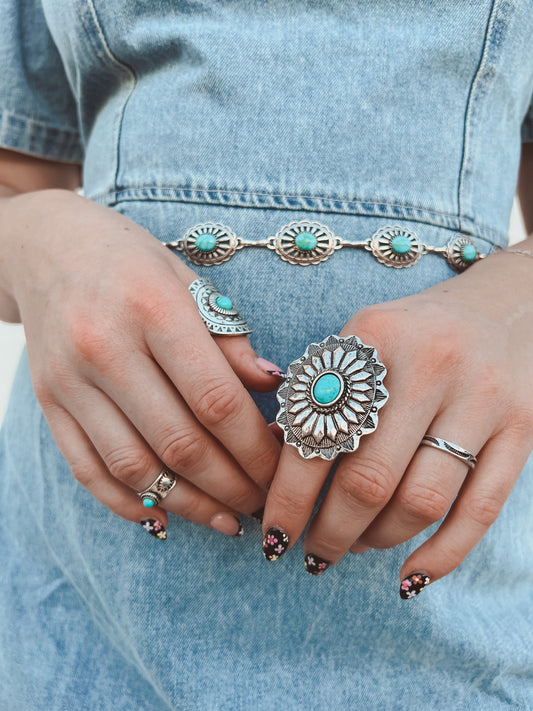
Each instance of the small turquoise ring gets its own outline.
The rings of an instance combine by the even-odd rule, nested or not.
[[[220,292],[210,280],[203,278],[197,278],[188,288],[196,302],[200,315],[210,332],[217,335],[238,335],[251,333],[251,329],[239,315],[231,299]]]
[[[164,468],[148,488],[138,493],[143,505],[147,508],[151,508],[159,505],[159,504],[170,492],[176,484],[176,475],[168,469]]]
[[[286,376],[277,393],[280,408],[276,420],[284,433],[285,442],[296,447],[304,459],[319,457],[330,461],[340,454],[352,452],[358,448],[361,436],[374,432],[378,423],[378,411],[388,399],[388,393],[382,383],[387,370],[379,360],[375,349],[362,343],[357,336],[340,337],[332,335],[321,342],[310,344],[303,355],[289,365]]]

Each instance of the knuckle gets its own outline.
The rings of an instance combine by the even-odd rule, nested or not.
[[[353,467],[338,474],[338,485],[343,496],[350,503],[354,504],[358,507],[362,507],[373,509],[381,509],[389,501],[394,489],[393,484],[394,478],[390,467],[384,462],[368,460],[359,461]]]
[[[420,484],[413,484],[403,490],[398,492],[398,502],[403,511],[412,519],[421,521],[425,524],[430,524],[439,520],[445,516],[451,503],[445,495],[436,489]]]
[[[222,421],[227,420],[231,420],[236,414],[242,410],[244,403],[244,392],[237,388],[230,382],[226,380],[220,380],[218,381],[213,381],[208,385],[200,396],[195,406],[195,410],[200,420],[208,427],[218,424]]]
[[[496,520],[500,512],[503,502],[496,496],[488,494],[479,495],[468,504],[466,511],[468,518],[484,528],[489,528]]]
[[[179,429],[175,428],[168,430],[161,443],[160,448],[160,454],[163,461],[171,470],[180,472],[187,471],[195,467],[202,460],[206,450],[206,442],[195,428],[189,428],[183,427]]]
[[[71,464],[71,473],[78,483],[89,491],[91,491],[96,485],[98,478],[98,473],[95,468],[85,463],[80,462]]]
[[[139,488],[149,472],[154,469],[154,459],[149,453],[132,446],[123,446],[110,451],[104,454],[104,460],[109,471],[113,477],[135,488]]]
[[[307,500],[296,492],[286,488],[279,489],[272,486],[268,494],[269,504],[272,510],[279,512],[286,512],[286,515],[295,521],[307,520],[310,515],[313,503]]]
[[[80,316],[71,322],[68,328],[71,343],[77,357],[87,363],[99,363],[105,360],[109,351],[110,335],[103,323],[97,323],[87,316]]]
[[[355,329],[364,342],[365,338],[369,343],[373,343],[378,348],[386,341],[395,340],[395,335],[398,329],[401,318],[399,312],[383,306],[369,306],[360,310],[355,317]]]

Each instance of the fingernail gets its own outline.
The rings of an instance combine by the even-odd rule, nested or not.
[[[286,551],[289,544],[289,539],[287,534],[281,529],[276,527],[272,527],[268,529],[263,541],[262,547],[265,558],[270,561],[275,561]]]
[[[252,514],[251,513],[251,518],[255,521],[262,524],[264,512],[264,507],[263,507]]]
[[[162,522],[156,519],[145,519],[140,522],[140,525],[153,536],[161,540],[167,540],[167,535],[165,527]]]
[[[229,536],[236,537],[242,536],[244,532],[242,525],[239,519],[231,514],[226,512],[222,512],[213,516],[209,523],[211,527]]]
[[[430,577],[423,573],[415,573],[402,580],[400,587],[400,595],[402,599],[409,599],[419,594],[430,582]]]
[[[371,548],[359,542],[355,542],[349,549],[351,553],[358,554],[363,553],[369,550]]]
[[[276,375],[280,377],[284,377],[284,373],[282,369],[278,366],[262,358],[258,357],[256,361],[257,366],[263,371],[271,375]]]
[[[330,562],[314,554],[306,554],[304,562],[305,568],[308,573],[315,576],[323,574],[330,564]]]
[[[268,424],[268,426],[274,435],[278,440],[279,442],[283,444],[284,440],[284,432],[276,421],[274,421]]]

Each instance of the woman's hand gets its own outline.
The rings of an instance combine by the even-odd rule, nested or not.
[[[144,229],[116,212],[64,190],[43,190],[3,199],[1,209],[3,229],[7,243],[1,265],[1,287],[14,298],[24,326],[35,391],[57,443],[77,479],[101,502],[124,518],[139,522],[149,517],[167,523],[166,510],[232,535],[239,532],[238,512],[250,514],[263,507],[266,489],[275,471],[280,447],[245,389],[272,390],[278,381],[263,369],[245,336],[211,337],[187,288],[197,275]],[[179,474],[176,486],[157,508],[145,509],[136,493],[150,486],[164,466]]]
[[[465,273],[417,295],[362,310],[348,322],[340,335],[357,335],[364,343],[375,347],[388,372],[384,382],[390,398],[380,411],[377,431],[361,439],[358,451],[343,456],[324,500],[305,537],[306,569],[315,574],[338,562],[349,549],[389,548],[408,540],[445,516],[442,526],[406,560],[401,571],[403,597],[412,596],[428,582],[452,572],[492,525],[517,479],[533,447],[533,258],[500,252],[472,266]],[[331,464],[319,459],[304,460],[295,447],[285,445],[267,501],[263,525],[267,558],[275,538],[278,549],[271,558],[294,543],[302,533]],[[419,445],[426,434],[445,439],[477,455],[479,461],[474,469],[443,451]],[[533,238],[515,247],[533,250]]]

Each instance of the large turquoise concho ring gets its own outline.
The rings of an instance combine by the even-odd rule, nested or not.
[[[231,299],[220,292],[210,280],[203,278],[197,278],[188,288],[196,302],[200,315],[210,332],[217,335],[238,335],[251,333],[251,329],[248,325],[239,315]]]
[[[356,451],[361,437],[374,431],[378,423],[378,411],[388,399],[388,393],[382,383],[387,370],[379,360],[375,349],[362,343],[357,336],[340,337],[332,335],[322,342],[310,344],[302,357],[292,362],[288,367],[285,380],[278,389],[277,396],[280,406],[276,420],[284,432],[285,442],[296,447],[305,459],[319,457],[331,461],[340,454]]]

